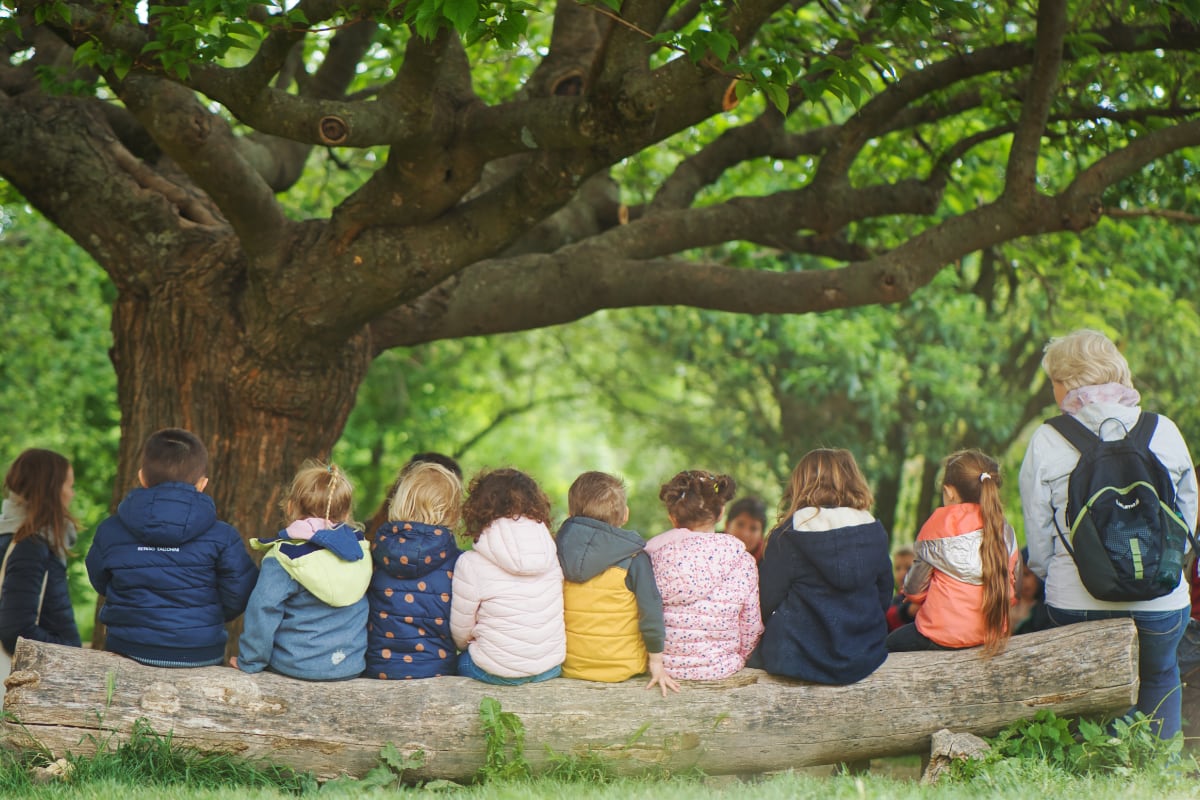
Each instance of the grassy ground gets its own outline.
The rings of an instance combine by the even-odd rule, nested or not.
[[[1196,765],[1189,758],[1185,767],[1131,776],[1071,777],[1043,765],[1015,762],[1010,770],[1001,770],[968,783],[950,783],[924,788],[914,781],[881,775],[827,777],[801,773],[786,773],[753,780],[723,779],[622,780],[603,785],[546,780],[440,789],[414,789],[366,790],[353,784],[329,787],[314,797],[368,797],[381,799],[422,797],[461,800],[522,800],[569,797],[573,800],[717,800],[957,800],[985,799],[1018,800],[1085,797],[1089,800],[1125,800],[1130,797],[1163,800],[1194,798],[1198,795]],[[180,786],[151,786],[111,777],[78,784],[65,784],[0,790],[3,797],[97,800],[281,800],[297,796],[274,789],[235,787],[208,789]]]

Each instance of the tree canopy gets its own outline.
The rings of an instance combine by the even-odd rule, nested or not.
[[[927,0],[844,2],[641,0],[546,4],[465,0],[136,3],[4,0],[5,30],[0,46],[0,176],[100,263],[114,284],[113,347],[122,412],[121,474],[132,476],[137,449],[147,432],[170,423],[196,428],[213,445],[218,499],[240,521],[260,522],[278,498],[274,490],[248,491],[248,483],[284,481],[300,456],[329,452],[343,426],[370,360],[392,347],[569,322],[604,308],[672,304],[746,313],[798,313],[902,301],[961,259],[1025,237],[1084,230],[1111,213],[1180,211],[1171,198],[1194,200],[1195,148],[1200,142],[1200,10],[1191,0],[980,4]]]

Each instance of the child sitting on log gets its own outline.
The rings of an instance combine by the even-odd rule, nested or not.
[[[238,657],[230,663],[245,672],[256,673],[266,669],[303,680],[340,680],[358,677],[365,669],[368,603],[365,593],[373,573],[365,536],[351,524],[352,490],[349,481],[337,466],[308,461],[299,470],[282,505],[286,516],[294,521],[273,537],[251,540],[252,547],[265,551],[260,575],[246,610]]]
[[[852,454],[845,449],[818,449],[805,454],[793,471],[781,505],[779,524],[768,538],[766,551],[760,567],[761,603],[765,629],[762,644],[753,664],[771,673],[824,684],[839,685],[857,682],[872,673],[886,660],[887,611],[891,603],[894,582],[887,532],[870,512],[873,495]]]
[[[406,467],[396,485],[385,522],[376,529],[371,548],[375,568],[368,593],[370,608],[365,676],[383,679],[413,679],[456,674],[457,655],[449,624],[453,571],[460,552],[452,534],[461,517],[462,487],[459,478],[446,467],[430,462],[415,462]]]
[[[98,619],[107,626],[105,649],[155,667],[191,667],[215,665],[223,662],[227,638],[225,624],[243,613],[258,573],[237,530],[218,519],[213,499],[203,493],[208,483],[208,453],[202,441],[186,430],[172,428],[156,431],[144,443],[138,477],[141,486],[132,490],[118,506],[117,512],[99,525],[86,559],[88,576],[97,593],[106,597]]]
[[[556,539],[558,557],[565,580],[563,588],[566,635],[566,657],[561,669],[564,677],[607,682],[621,682],[648,670],[651,677],[646,689],[659,685],[664,697],[669,689],[678,691],[678,685],[663,667],[664,628],[662,602],[642,536],[620,527],[628,521],[629,514],[624,485],[618,477],[594,471],[581,474],[568,490],[569,517],[559,529]]]
[[[458,674],[491,684],[514,685],[547,680],[559,676],[565,653],[562,573],[549,529],[550,501],[532,477],[508,467],[478,474],[471,482],[463,512],[466,533],[475,541],[474,549],[462,554],[455,567],[451,606],[451,631],[460,653]]]
[[[759,611],[758,574],[754,559],[738,538],[714,532],[726,504],[733,496],[737,485],[731,477],[698,470],[681,472],[661,487],[660,495],[674,528],[655,537],[646,544],[662,599],[666,633],[663,665],[672,677],[688,680],[718,680],[740,671],[763,631]]]
[[[984,645],[987,655],[1002,652],[1011,633],[1010,607],[1015,600],[1015,582],[1020,556],[1015,535],[1006,520],[999,492],[1001,481],[999,463],[975,449],[951,454],[945,461],[943,483],[943,508],[937,509],[921,529],[915,547],[917,557],[905,580],[904,593],[912,601],[921,603],[914,622],[899,628],[888,635],[887,648],[892,651],[957,649]]]

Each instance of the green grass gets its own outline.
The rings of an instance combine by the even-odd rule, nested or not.
[[[824,777],[802,774],[783,774],[748,780],[709,778],[699,782],[683,780],[620,780],[600,786],[544,779],[513,783],[496,783],[450,790],[376,790],[368,793],[349,787],[308,797],[368,797],[381,799],[411,800],[416,797],[461,800],[525,800],[570,797],[574,800],[760,800],[950,800],[978,798],[1001,800],[1049,800],[1053,798],[1099,800],[1125,800],[1132,797],[1174,800],[1197,796],[1197,776],[1180,770],[1129,777],[1077,778],[1044,766],[1013,762],[1017,768],[983,780],[921,788],[916,782],[875,775]],[[0,789],[4,798],[78,798],[82,800],[281,800],[296,796],[273,789],[234,787],[211,789],[182,786],[147,786],[111,777],[83,784],[42,786],[15,793]]]

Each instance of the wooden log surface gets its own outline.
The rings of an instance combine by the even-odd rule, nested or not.
[[[484,739],[478,716],[479,701],[488,695],[519,716],[527,730],[526,755],[535,768],[546,764],[550,748],[562,754],[602,754],[624,775],[660,766],[671,771],[697,767],[710,774],[751,773],[926,751],[932,734],[943,727],[987,736],[1046,707],[1061,715],[1123,712],[1132,706],[1137,693],[1137,641],[1133,622],[1124,619],[1093,622],[1013,638],[1005,653],[987,660],[979,650],[893,654],[870,678],[848,686],[820,686],[775,677],[749,669],[721,682],[686,682],[681,693],[664,698],[638,680],[613,685],[565,679],[515,687],[499,687],[457,677],[398,682],[361,679],[336,683],[309,683],[267,673],[248,675],[226,667],[167,669],[148,667],[112,654],[20,640],[3,707],[21,723],[4,725],[8,746],[29,747],[31,737],[50,751],[85,753],[108,731],[125,736],[138,718],[183,745],[265,759],[329,778],[344,774],[361,776],[378,763],[380,748],[389,741],[406,753],[423,750],[425,765],[410,778],[469,780],[484,763]]]

